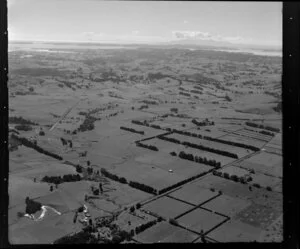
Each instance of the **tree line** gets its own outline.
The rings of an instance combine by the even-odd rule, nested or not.
[[[78,174],[65,174],[67,175],[63,175],[63,177],[59,176],[44,176],[42,179],[43,182],[51,183],[56,184],[60,184],[66,182],[71,182],[80,181],[82,179],[80,175]]]
[[[130,186],[137,189],[141,190],[148,193],[156,195],[157,194],[157,190],[150,186],[146,185],[142,183],[139,183],[134,181],[130,181],[129,183],[129,187]]]
[[[15,124],[30,125],[38,125],[38,124],[29,120],[27,120],[22,117],[9,117],[9,123]]]
[[[143,144],[139,142],[136,142],[136,146],[146,148],[154,151],[158,151],[158,148],[155,146],[151,145]]]
[[[117,181],[124,184],[127,184],[127,180],[123,177],[120,177],[115,174],[113,174],[105,169],[106,168],[101,168],[101,170],[100,170],[103,176],[104,175],[106,177],[115,181]]]
[[[36,150],[36,151],[59,160],[63,160],[64,159],[60,156],[52,152],[50,152],[42,148],[36,144],[36,140],[35,142],[32,142],[26,138],[22,137],[19,137],[14,134],[11,134],[11,137],[19,141],[20,141],[21,144],[25,146],[33,149]]]
[[[238,155],[237,154],[226,151],[216,149],[202,145],[189,142],[186,141],[182,142],[177,139],[173,138],[169,138],[164,136],[156,136],[160,139],[164,140],[178,144],[182,144],[182,145],[197,149],[201,150],[206,151],[224,156],[225,156],[237,159],[238,157]]]
[[[194,137],[207,140],[221,143],[229,145],[243,148],[248,149],[255,151],[259,151],[260,149],[260,148],[253,146],[240,143],[231,141],[229,141],[217,138],[213,138],[208,136],[203,136],[200,134],[194,133],[187,131],[183,131],[175,129],[168,128],[166,129],[175,133],[192,137]]]
[[[207,119],[201,122],[197,121],[196,119],[192,119],[192,121],[191,122],[196,125],[202,127],[200,126],[205,126],[214,125],[214,122],[212,121],[210,121]]]
[[[196,162],[202,164],[208,165],[216,168],[220,168],[221,167],[221,163],[216,161],[217,160],[207,159],[206,157],[196,156],[192,155],[194,154],[188,153],[190,154],[183,152],[185,151],[181,151],[177,156],[183,159]],[[176,153],[174,152],[169,153],[174,156],[176,156]]]
[[[132,128],[129,128],[121,126],[120,129],[128,131],[135,133],[137,133],[143,135],[144,135],[145,132],[143,131],[139,131]]]
[[[160,190],[159,192],[158,190],[158,194],[162,194],[169,191],[170,190],[178,187],[188,182],[193,181],[193,180],[202,176],[212,171],[213,170],[208,170],[210,171],[199,173],[199,174],[192,177],[186,179],[175,184]]]
[[[280,132],[280,129],[279,128],[269,127],[271,126],[266,126],[259,124],[258,124],[251,122],[245,122],[246,125],[252,127],[257,128],[264,129],[274,132]]]

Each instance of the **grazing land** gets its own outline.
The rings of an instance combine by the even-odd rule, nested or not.
[[[130,45],[121,47],[114,45],[108,48],[104,46],[73,45],[69,47],[58,43],[41,44],[22,43],[13,45],[9,55],[9,202],[9,239],[12,244],[60,243],[71,241],[86,243],[180,243],[254,241],[261,242],[282,241],[282,191],[281,68],[281,57],[276,57],[200,49],[191,50],[183,47]],[[28,198],[38,203],[36,212],[29,212]]]

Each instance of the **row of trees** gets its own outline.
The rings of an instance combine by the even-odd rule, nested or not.
[[[203,90],[203,88],[199,86],[194,86],[194,88],[199,90]]]
[[[200,174],[194,176],[186,179],[175,184],[160,190],[159,192],[158,190],[158,194],[162,194],[171,190],[172,189],[176,188],[188,182],[193,181],[193,180],[202,176],[212,171],[210,169],[209,171],[200,173]]]
[[[251,127],[263,129],[268,130],[274,132],[280,132],[280,129],[279,128],[269,127],[271,126],[266,126],[259,124],[258,124],[251,122],[245,122],[246,125]]]
[[[189,91],[192,93],[198,94],[202,94],[202,92],[198,90],[193,90],[195,89]]]
[[[244,184],[246,184],[248,182],[252,181],[252,177],[239,177],[236,175],[229,175],[227,172],[223,173],[218,171],[214,171],[213,174],[217,176],[223,177],[223,178],[231,180],[236,182],[240,182]]]
[[[22,137],[19,137],[12,133],[11,136],[13,138],[19,141],[20,141],[21,144],[25,146],[33,149],[41,153],[59,160],[63,160],[64,159],[60,156],[52,152],[47,151],[39,146],[35,143],[31,141],[26,138]]]
[[[72,182],[79,181],[81,180],[81,176],[78,174],[65,174],[67,175],[63,175],[63,177],[59,176],[44,176],[42,179],[43,182],[51,183],[56,184],[60,184],[66,182]]]
[[[144,135],[144,131],[138,131],[132,128],[129,128],[121,126],[120,129],[128,131],[135,133],[137,133],[143,135]]]
[[[275,136],[275,134],[271,132],[263,130],[258,132],[261,133],[261,134],[271,136]]]
[[[231,141],[229,141],[217,138],[213,138],[208,136],[203,136],[200,134],[194,133],[187,131],[183,131],[175,129],[168,128],[170,129],[168,130],[182,135],[191,136],[189,137],[194,137],[207,140],[221,143],[229,145],[243,148],[248,149],[255,151],[259,151],[260,149],[257,147],[240,143]]]
[[[222,139],[209,137],[207,136],[203,136],[203,139],[211,141],[218,142],[220,143],[229,145],[239,147],[246,149],[251,149],[249,150],[255,151],[255,152],[260,150],[260,148],[250,145],[248,145],[236,142],[224,140]]]
[[[180,91],[179,94],[182,95],[189,97],[191,96],[191,94]]]
[[[146,185],[145,184],[132,181],[130,181],[129,183],[129,187],[130,186],[137,189],[141,190],[148,193],[156,195],[157,194],[157,190],[150,186]]]
[[[238,155],[237,154],[226,151],[216,149],[202,145],[189,142],[186,141],[182,142],[177,139],[173,138],[171,138],[163,136],[158,136],[158,138],[164,140],[178,144],[180,144],[193,148],[218,154],[229,157],[237,159],[238,157]]]
[[[205,156],[204,158],[199,156],[194,156],[194,155],[190,153],[188,154],[183,151],[181,151],[178,155],[180,158],[192,161],[203,164],[211,166],[216,168],[220,168],[221,167],[221,163],[216,161],[217,160],[208,160]],[[176,155],[176,153],[174,152],[169,153],[172,155]]]
[[[103,175],[108,178],[112,179],[112,180],[120,182],[120,183],[127,184],[127,180],[123,177],[120,177],[115,174],[113,174],[105,169],[104,168],[100,168],[102,169],[100,170]]]
[[[139,142],[136,142],[136,146],[146,148],[154,151],[158,151],[158,148],[155,146],[151,145],[143,144]]]

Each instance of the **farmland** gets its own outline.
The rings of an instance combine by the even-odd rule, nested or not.
[[[65,45],[53,44],[44,51],[32,48],[26,50],[26,44],[18,44],[24,49],[12,50],[9,54],[9,130],[9,237],[12,244],[36,244],[72,239],[78,236],[99,242],[165,243],[174,242],[190,243],[244,241],[280,241],[282,237],[282,185],[281,114],[275,107],[280,103],[279,94],[281,59],[273,57],[205,50],[190,50],[182,48],[148,47],[135,47],[113,48],[74,46],[66,50]],[[26,197],[50,208],[40,220],[42,209],[33,214],[34,218],[26,216]],[[88,221],[84,221],[83,207],[88,208]],[[230,65],[240,68],[232,72],[226,68]],[[269,70],[260,70],[264,65],[268,65]],[[256,84],[246,84],[251,78]],[[266,91],[275,93],[270,96]]]

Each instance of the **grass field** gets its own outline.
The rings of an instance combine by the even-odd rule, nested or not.
[[[193,185],[186,185],[181,188],[169,194],[169,196],[173,197],[177,199],[182,200],[189,203],[196,205],[199,205],[204,202],[218,195],[218,192],[212,192],[211,190],[207,189],[201,189],[200,187]]]
[[[164,217],[169,218],[173,218],[187,211],[193,207],[194,206],[173,199],[169,197],[164,196],[151,202],[146,204],[143,208],[143,209],[156,213],[161,216]]]
[[[216,226],[222,222],[226,220],[226,218],[222,216],[216,214],[212,212],[210,212],[200,208],[198,208],[190,212],[179,218],[177,220],[181,225],[185,226],[194,231],[200,233],[202,229],[204,233],[208,232],[208,231]]]
[[[147,243],[190,243],[198,237],[199,236],[195,234],[178,227],[172,225],[166,222],[162,222],[158,224],[135,236],[134,239],[140,242]]]

